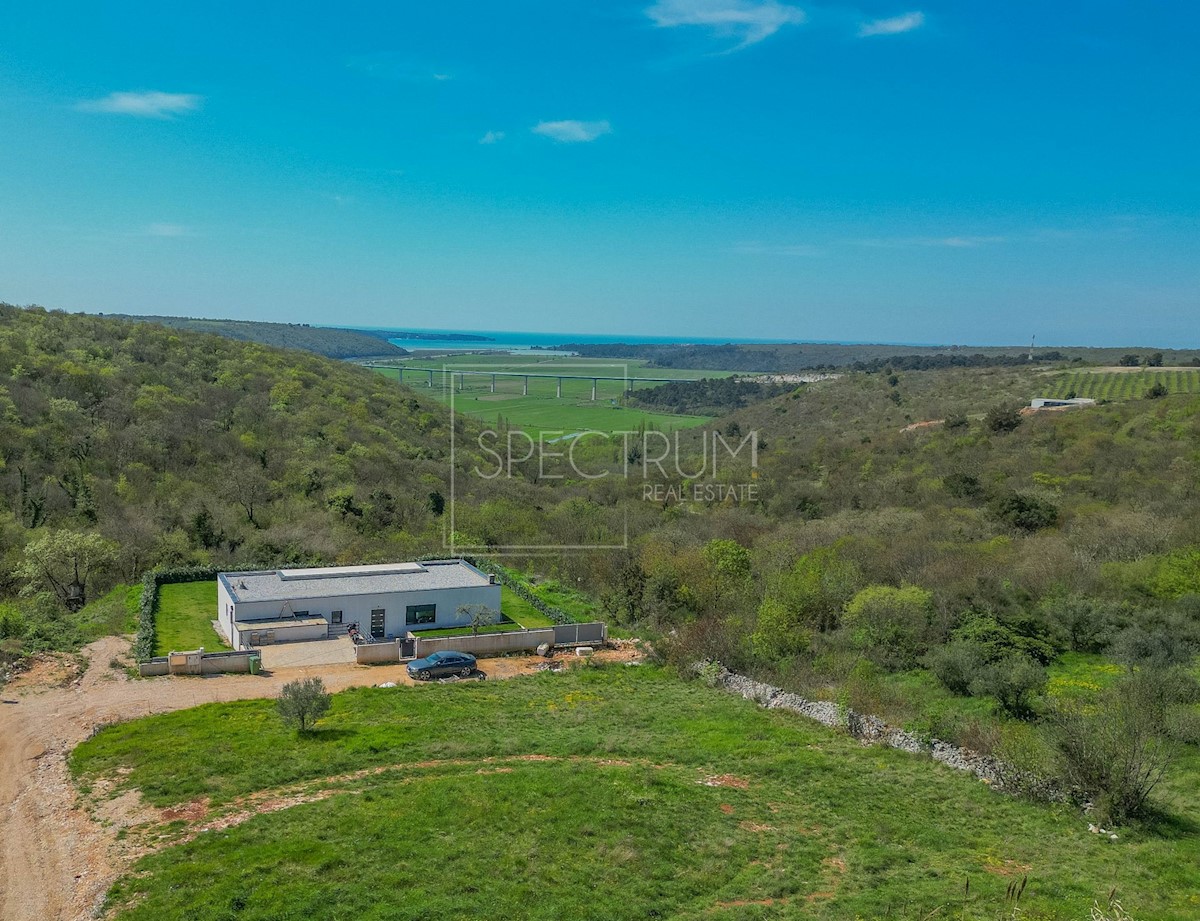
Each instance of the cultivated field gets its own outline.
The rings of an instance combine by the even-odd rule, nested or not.
[[[1168,393],[1200,393],[1200,369],[1181,369],[1077,370],[1056,376],[1046,391],[1035,395],[1060,399],[1072,394],[1076,397],[1115,401],[1142,398],[1151,387],[1160,382],[1167,388]]]
[[[1163,829],[1123,829],[1117,842],[1088,832],[1087,819],[1072,808],[1041,806],[998,795],[979,782],[918,756],[868,747],[785,712],[770,711],[651,666],[607,666],[498,682],[343,692],[313,735],[300,737],[280,724],[268,699],[205,706],[106,728],[76,749],[70,765],[89,798],[103,800],[137,789],[157,820],[128,831],[153,849],[111,890],[110,907],[118,919],[180,917],[233,918],[715,918],[1082,919],[1114,889],[1135,918],[1192,919],[1199,899],[1194,872],[1200,845],[1190,822]],[[1027,879],[1019,905],[1004,895]]]
[[[433,391],[440,401],[454,405],[455,411],[477,418],[486,423],[503,422],[534,435],[545,432],[569,434],[589,430],[608,432],[645,428],[667,432],[704,424],[709,417],[676,415],[623,407],[621,403],[626,387],[624,378],[633,378],[635,389],[655,386],[649,383],[637,384],[640,378],[686,379],[729,376],[730,372],[695,372],[686,370],[647,368],[644,363],[563,357],[530,358],[504,355],[460,355],[389,363],[391,367],[375,367],[379,373],[398,378],[402,366],[447,369],[435,374]],[[497,377],[494,393],[490,376],[456,375],[455,370],[573,375],[587,380],[563,380],[560,397],[556,378],[530,377],[526,395],[522,378]],[[414,388],[426,389],[429,375],[417,371],[405,372],[404,381]],[[598,382],[593,401],[590,374],[621,379]]]

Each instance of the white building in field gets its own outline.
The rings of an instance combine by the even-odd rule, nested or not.
[[[362,632],[378,639],[402,638],[408,631],[469,625],[470,615],[457,613],[463,605],[483,605],[498,612],[501,608],[501,587],[493,578],[461,559],[376,565],[224,573],[218,574],[218,622],[235,649],[300,640],[320,639],[345,633],[349,624],[357,623]]]

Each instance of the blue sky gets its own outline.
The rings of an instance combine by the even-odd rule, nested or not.
[[[654,3],[515,3],[496,4],[234,4],[19,4],[5,12],[0,58],[0,299],[69,309],[416,327],[912,342],[1117,344],[1200,345],[1200,6],[1181,2],[864,2],[856,6],[748,0],[660,0]]]

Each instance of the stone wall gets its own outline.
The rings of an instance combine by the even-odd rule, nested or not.
[[[951,768],[971,773],[996,790],[1012,794],[1023,793],[1058,802],[1070,800],[1068,793],[1051,781],[1031,776],[998,759],[971,751],[937,739],[924,740],[904,730],[890,726],[876,716],[859,713],[830,701],[815,701],[730,671],[716,663],[701,663],[694,668],[700,677],[718,687],[757,703],[765,708],[787,710],[830,727],[843,730],[864,743],[880,745],[916,754],[924,754]]]

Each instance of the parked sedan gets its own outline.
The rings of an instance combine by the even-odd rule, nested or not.
[[[476,667],[476,657],[467,653],[447,650],[433,653],[424,658],[414,660],[407,665],[407,672],[410,677],[421,680],[427,680],[455,675],[467,677],[473,673]]]

